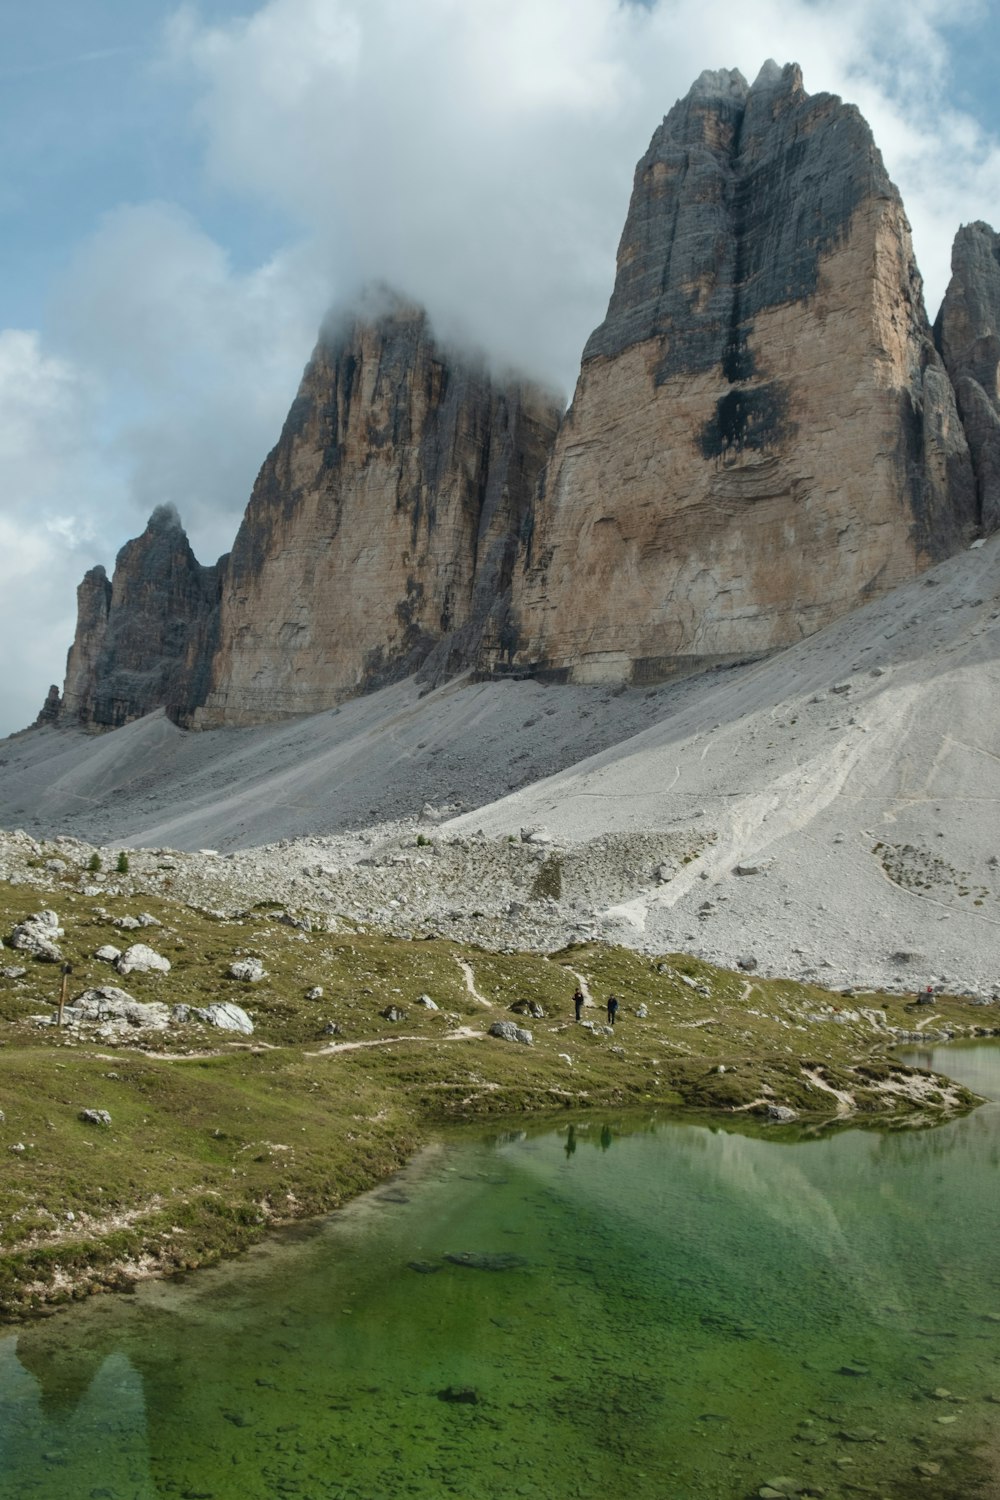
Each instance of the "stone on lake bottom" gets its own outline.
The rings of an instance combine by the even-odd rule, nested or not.
[[[504,1271],[522,1268],[528,1264],[522,1256],[505,1252],[490,1253],[462,1252],[452,1252],[445,1255],[445,1260],[458,1266],[489,1271]]]

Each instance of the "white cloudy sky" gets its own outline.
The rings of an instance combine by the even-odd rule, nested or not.
[[[703,68],[738,67],[751,79],[768,56],[802,63],[807,90],[832,90],[861,105],[908,207],[932,317],[947,281],[950,242],[958,223],[981,217],[1000,225],[1000,101],[993,81],[1000,31],[990,0],[619,0],[213,0],[179,5],[156,0],[36,0],[0,8],[0,734],[25,725],[63,671],[80,575],[140,531],[155,503],[175,502],[203,562],[229,547],[259,463],[276,437],[325,307],[367,279],[384,278],[427,304],[441,326],[570,392],[583,340],[604,313],[634,165],[660,118]]]

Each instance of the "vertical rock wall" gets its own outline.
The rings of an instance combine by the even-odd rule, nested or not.
[[[439,670],[456,669],[473,659],[483,624],[509,580],[516,543],[561,414],[551,400],[529,387],[496,384],[485,371],[449,357],[433,339],[424,312],[397,302],[376,319],[348,321],[323,332],[279,441],[261,470],[233,549],[222,597],[219,642],[200,724],[242,724],[323,709],[349,696],[413,672],[435,653]]]
[[[69,655],[59,722],[113,728],[162,706],[182,723],[205,694],[205,671],[213,649],[218,618],[219,583],[225,564],[204,568],[196,560],[173,506],[162,506],[155,509],[143,534],[125,545],[119,553],[112,582],[100,566],[89,571],[78,589],[78,625]]]
[[[544,670],[580,681],[655,678],[693,660],[734,658],[791,643],[958,547],[975,520],[971,464],[948,379],[930,336],[903,208],[860,113],[831,95],[807,96],[797,67],[768,65],[751,89],[737,72],[705,73],[660,126],[637,170],[608,316],[588,342],[572,407],[562,427],[514,586],[511,615],[484,652],[485,667]]]
[[[954,387],[975,470],[980,524],[985,531],[995,531],[1000,524],[1000,236],[986,223],[978,222],[961,227],[953,245],[951,278],[935,327],[935,337]]]

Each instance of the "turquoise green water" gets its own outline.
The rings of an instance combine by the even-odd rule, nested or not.
[[[990,1105],[942,1129],[897,1133],[850,1131],[800,1142],[781,1132],[754,1137],[692,1123],[598,1120],[494,1140],[459,1137],[426,1154],[391,1184],[319,1226],[284,1237],[224,1268],[82,1307],[0,1337],[0,1497],[4,1500],[122,1500],[285,1497],[548,1497],[552,1500],[668,1500],[755,1495],[768,1480],[828,1498],[998,1495],[1000,1408],[1000,1105]],[[502,1270],[446,1260],[464,1254],[499,1257]]]

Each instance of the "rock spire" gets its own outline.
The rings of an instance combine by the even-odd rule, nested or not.
[[[692,664],[762,653],[795,641],[958,547],[974,522],[973,482],[968,450],[950,384],[930,335],[903,207],[860,113],[830,94],[807,95],[797,66],[767,64],[751,88],[738,72],[705,73],[659,126],[637,171],[607,317],[587,342],[574,401],[558,438],[518,573],[505,634],[491,642],[489,666],[545,671],[580,681],[650,679]]]

